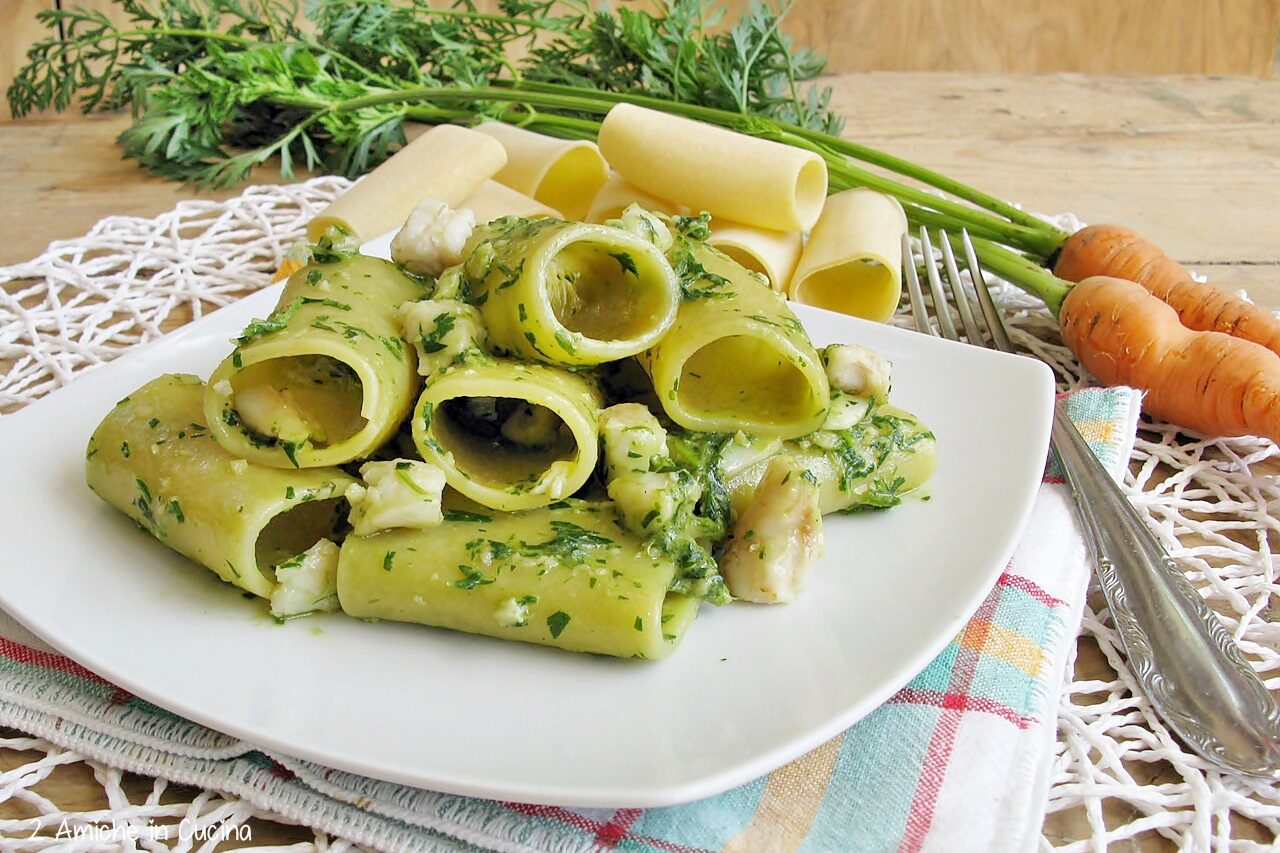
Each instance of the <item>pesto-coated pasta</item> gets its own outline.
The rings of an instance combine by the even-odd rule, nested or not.
[[[338,592],[343,610],[354,617],[404,621],[571,650],[631,658],[663,659],[674,650],[698,612],[699,600],[668,591],[678,568],[670,557],[646,552],[639,538],[620,527],[610,503],[570,501],[556,506],[513,514],[446,513],[444,523],[428,531],[393,530],[370,536],[349,536],[343,544],[338,569]]]
[[[902,498],[925,483],[932,475],[936,462],[936,438],[914,415],[893,406],[863,400],[865,414],[854,426],[836,431],[821,430],[794,440],[770,442],[764,439],[752,440],[748,446],[726,455],[722,473],[735,517],[747,506],[773,457],[787,453],[816,479],[819,490],[819,509],[823,514],[887,508],[898,504]]]
[[[231,453],[255,463],[277,467],[313,467],[340,464],[369,455],[393,435],[410,412],[419,387],[414,350],[403,342],[396,311],[402,303],[425,296],[425,286],[384,260],[355,255],[328,262],[315,261],[291,276],[275,311],[268,319],[253,322],[236,341],[236,349],[212,374],[206,391],[205,414],[215,439]]]
[[[802,327],[781,296],[722,253],[698,243],[679,241],[672,252],[690,254],[676,261],[676,267],[685,271],[686,298],[669,333],[639,357],[669,418],[685,428],[709,432],[744,432],[777,437],[797,437],[820,428],[828,408],[829,385],[818,355]]]
[[[335,467],[288,470],[253,465],[230,454],[212,439],[203,416],[204,384],[194,375],[163,375],[130,394],[105,417],[89,441],[85,478],[94,492],[169,547],[207,567],[224,580],[258,596],[269,597],[276,583],[272,567],[307,550],[322,538],[337,540],[345,512],[344,489],[356,481]]]
[[[413,420],[413,439],[423,458],[443,469],[448,485],[486,507],[507,511],[536,508],[566,498],[582,487],[593,473],[598,456],[597,430],[601,396],[593,381],[546,365],[487,359],[458,365],[434,374],[420,397]]]
[[[479,307],[488,330],[490,346],[501,352],[536,361],[574,366],[593,365],[633,355],[653,345],[673,323],[679,298],[675,275],[664,255],[649,242],[621,228],[548,219],[532,221],[510,217],[476,229],[468,246],[468,260],[440,277],[436,298],[461,298]]]

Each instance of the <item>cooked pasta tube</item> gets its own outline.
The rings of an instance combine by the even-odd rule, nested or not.
[[[428,531],[392,530],[372,536],[351,536],[343,543],[338,570],[338,592],[343,611],[358,618],[403,621],[577,651],[631,658],[660,659],[672,653],[697,615],[699,600],[668,591],[678,569],[673,558],[645,551],[640,539],[619,526],[610,504],[574,500],[563,505],[514,514],[446,513],[442,524]]]
[[[725,255],[698,243],[682,243],[673,252],[691,252],[689,259],[676,261],[677,268],[696,269],[695,279],[685,283],[686,291],[694,296],[682,302],[673,327],[655,346],[640,356],[666,413],[674,422],[691,430],[711,432],[744,432],[773,437],[799,437],[820,427],[828,409],[829,384],[816,351],[782,297]]]
[[[270,597],[275,586],[274,566],[304,553],[322,539],[337,540],[345,512],[344,490],[355,481],[336,467],[286,470],[253,465],[230,454],[212,439],[203,415],[204,384],[195,376],[170,374],[159,377],[126,397],[103,419],[88,443],[86,481],[94,492],[169,547],[208,568],[225,581],[261,597]]]
[[[619,218],[630,204],[638,204],[646,210],[672,216],[689,214],[689,209],[683,205],[676,204],[648,193],[628,181],[617,173],[613,173],[595,195],[585,217],[586,222],[602,223],[608,220]]]
[[[583,217],[596,193],[608,177],[608,167],[596,144],[585,140],[567,140],[551,137],[501,122],[487,122],[477,126],[476,131],[488,135],[503,145],[508,163],[496,174],[496,180],[565,214],[569,219],[576,220]]]
[[[498,220],[474,232],[464,264],[439,279],[436,298],[462,298],[481,308],[491,347],[528,359],[574,366],[592,365],[631,356],[653,345],[673,323],[679,299],[678,285],[667,258],[647,240],[627,230],[603,225],[513,218]]]
[[[791,456],[797,465],[816,479],[819,491],[818,503],[821,513],[848,512],[894,506],[931,477],[936,463],[936,441],[933,435],[915,416],[901,409],[864,398],[851,400],[861,404],[862,415],[853,426],[838,430],[821,430],[797,439],[774,443],[764,439],[746,439],[743,446],[722,454],[721,471],[735,518],[749,505],[772,459],[784,454]]]
[[[339,226],[367,240],[399,227],[422,198],[435,198],[455,208],[505,165],[508,159],[502,145],[490,136],[455,125],[439,125],[423,133],[337,198],[308,224],[308,238],[314,242],[331,226]]]
[[[711,233],[707,243],[727,255],[746,269],[763,275],[773,289],[785,293],[800,256],[803,243],[802,234],[797,231],[774,231],[722,220],[712,220],[710,224]]]
[[[821,212],[827,191],[827,167],[822,157],[815,153],[623,102],[614,106],[605,117],[599,133],[599,147],[609,164],[631,183],[656,196],[744,224],[781,231],[802,231],[811,228]]]
[[[414,442],[424,459],[442,468],[448,484],[467,497],[487,507],[507,511],[538,508],[570,496],[589,480],[598,459],[597,430],[601,396],[594,384],[579,376],[550,366],[498,360],[461,364],[434,374],[420,398],[412,425]]]
[[[529,219],[544,218],[565,218],[561,212],[495,180],[486,180],[470,195],[460,203],[459,207],[473,210],[477,224],[483,225],[505,216],[517,216]]]
[[[254,321],[236,340],[236,350],[212,373],[206,393],[204,410],[215,439],[231,453],[255,463],[277,467],[317,467],[344,463],[367,456],[392,437],[411,410],[419,385],[414,350],[403,343],[396,313],[402,303],[425,296],[424,286],[384,260],[356,255],[325,263],[314,262],[290,276],[275,312],[265,320]]]
[[[830,196],[802,254],[787,293],[794,301],[880,322],[886,321],[895,313],[901,293],[901,238],[908,228],[905,214],[897,199],[859,187]]]

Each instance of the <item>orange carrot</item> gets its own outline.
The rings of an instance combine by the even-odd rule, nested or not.
[[[1268,311],[1236,297],[1212,285],[1194,281],[1185,267],[1170,258],[1157,246],[1133,231],[1119,226],[1093,225],[1076,232],[1063,245],[1054,267],[1055,275],[1070,281],[1078,281],[1093,276],[1107,276],[1134,281],[1175,309],[1182,324],[1192,330],[1220,332],[1257,343],[1280,355],[1280,321]]]
[[[275,283],[288,278],[295,272],[303,267],[302,263],[291,258],[285,258],[270,282]]]
[[[1212,436],[1259,435],[1280,442],[1280,361],[1275,353],[1258,344],[1215,331],[1193,331],[1183,325],[1174,309],[1139,285],[1119,278],[1097,276],[1084,279],[1071,288],[1063,302],[1059,322],[1065,341],[1089,372],[1107,384],[1129,385],[1147,391],[1143,407],[1154,416]]]

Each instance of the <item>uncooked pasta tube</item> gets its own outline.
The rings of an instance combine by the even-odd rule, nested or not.
[[[801,253],[803,242],[802,235],[797,231],[774,231],[722,220],[713,220],[710,224],[711,234],[707,243],[724,253],[750,271],[758,272],[766,278],[773,289],[785,293]]]
[[[583,140],[566,140],[550,137],[500,122],[485,122],[475,129],[500,142],[506,151],[507,163],[496,175],[496,180],[555,209],[562,211],[567,218],[577,220],[584,216],[592,199],[608,176],[608,167],[596,144]]]
[[[632,183],[653,195],[737,222],[780,231],[802,231],[811,228],[820,214],[827,191],[827,167],[818,154],[630,104],[617,104],[605,117],[599,135],[599,147],[611,166]]]
[[[827,201],[821,217],[811,233],[791,282],[788,295],[794,301],[880,322],[888,320],[896,310],[901,293],[901,238],[908,226],[900,202],[889,196],[859,187],[832,195]]]
[[[276,583],[272,568],[303,553],[322,539],[339,540],[346,507],[343,492],[355,480],[337,468],[281,469],[253,465],[230,454],[212,439],[203,414],[204,385],[196,376],[163,375],[130,394],[105,417],[89,441],[85,475],[91,490],[169,547],[208,568],[225,581],[261,597],[269,597]]]
[[[336,199],[308,224],[308,238],[315,242],[330,226],[339,226],[366,240],[400,227],[418,202],[425,198],[434,198],[456,208],[486,180],[496,174],[508,161],[501,144],[488,135],[454,125],[439,125],[422,134]]]
[[[632,204],[638,204],[647,211],[661,213],[668,215],[686,215],[690,212],[687,207],[665,200],[646,192],[628,181],[617,173],[613,173],[608,180],[598,191],[585,217],[586,221],[594,223],[601,223],[607,220],[619,218],[625,209]]]
[[[340,464],[367,456],[393,436],[410,411],[419,388],[415,350],[404,344],[396,311],[403,303],[426,296],[426,287],[385,260],[356,255],[308,265],[291,275],[275,311],[266,319],[252,322],[236,340],[236,350],[212,373],[206,393],[205,413],[216,440],[233,454],[258,464],[280,467],[314,467]]]
[[[505,216],[517,216],[529,219],[544,218],[565,218],[561,212],[499,182],[492,180],[485,180],[472,194],[462,201],[459,207],[471,209],[479,226]]]

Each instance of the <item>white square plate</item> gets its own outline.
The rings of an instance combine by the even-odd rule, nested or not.
[[[937,434],[939,461],[926,501],[913,500],[889,512],[827,517],[827,552],[798,601],[788,606],[706,606],[677,653],[656,663],[612,660],[401,624],[360,622],[337,614],[276,624],[263,606],[143,534],[83,485],[86,439],[114,402],[164,371],[208,375],[249,318],[268,314],[280,290],[274,286],[104,366],[0,423],[0,464],[7,486],[1,495],[0,606],[61,652],[153,703],[251,743],[344,770],[445,792],[543,804],[652,808],[706,797],[761,775],[814,747],[866,715],[924,667],[961,628],[1006,565],[1030,510],[1046,456],[1053,397],[1052,374],[1043,364],[801,307],[796,310],[817,344],[851,340],[881,351],[894,362],[893,402],[920,416]]]

